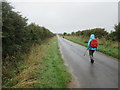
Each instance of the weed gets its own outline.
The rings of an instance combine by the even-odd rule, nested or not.
[[[16,62],[17,69],[19,69],[19,73],[15,75],[16,69],[12,67],[12,69],[10,66],[13,64],[8,64],[7,70],[4,66],[4,74],[5,72],[8,77],[9,75],[9,78],[4,76],[3,86],[1,87],[6,88],[25,88],[66,88],[68,83],[71,79],[71,77],[69,73],[68,73],[63,61],[61,57],[58,45],[58,42],[56,37],[48,39],[47,39],[40,45],[37,44],[33,45],[29,53],[28,53],[24,56],[24,60],[23,60],[20,62]],[[8,71],[9,70],[11,71]]]

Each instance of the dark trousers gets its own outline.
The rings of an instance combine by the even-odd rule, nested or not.
[[[96,50],[89,50],[89,53],[90,59],[93,59],[93,55],[95,51]]]

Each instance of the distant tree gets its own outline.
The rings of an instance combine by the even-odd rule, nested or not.
[[[73,32],[70,34],[74,36],[75,34],[75,32]]]
[[[81,31],[77,31],[76,34],[76,36],[80,36],[81,35]]]
[[[117,26],[116,24],[114,28],[115,29],[115,33],[114,31],[116,38],[117,39],[115,40],[120,41],[120,21]]]
[[[91,32],[92,33],[93,32],[94,33],[96,37],[100,38],[107,35],[108,34],[107,30],[106,32],[104,28],[94,28],[96,29],[92,29]]]
[[[85,35],[84,36],[88,37],[92,34],[95,34],[96,37],[100,38],[108,34],[107,30],[106,32],[105,29],[100,28],[96,28],[94,29],[85,30],[81,31],[77,31],[76,34],[77,36],[81,35]]]
[[[63,34],[64,36],[68,34],[66,33],[65,31]]]
[[[71,36],[70,32],[69,34],[68,32],[67,36]]]
[[[114,41],[120,41],[120,22],[119,24],[114,26],[115,31],[111,31],[111,33],[110,33],[106,36],[106,40],[107,39]]]

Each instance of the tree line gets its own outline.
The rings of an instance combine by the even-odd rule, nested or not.
[[[14,60],[18,60],[22,58],[21,56],[25,53],[28,52],[33,44],[41,44],[42,41],[47,38],[54,36],[54,35],[51,31],[44,27],[42,27],[34,23],[32,23],[28,25],[27,20],[29,20],[25,17],[24,17],[18,12],[13,11],[13,7],[9,4],[11,3],[6,2],[2,2],[2,24],[3,22],[2,27],[2,53],[3,65],[6,60],[7,62],[7,58],[10,61],[14,59]]]
[[[108,40],[116,41],[120,41],[120,35],[119,37],[120,33],[120,23],[118,23],[118,24],[114,26],[115,31],[111,31],[109,34],[107,31],[106,32],[104,28],[97,28],[86,30],[80,31],[80,30],[76,32],[67,33],[65,32],[63,33],[64,37],[65,35],[70,36],[84,36],[88,37],[92,34],[96,34],[94,35],[98,38],[102,38],[103,37],[107,39]]]

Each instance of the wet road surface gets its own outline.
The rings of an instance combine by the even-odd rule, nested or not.
[[[58,38],[59,45],[62,56],[65,62],[65,64],[68,68],[69,71],[72,75],[75,80],[74,81],[74,85],[70,87],[83,88],[118,88],[118,60],[109,56],[106,55],[99,52],[95,52],[94,55],[95,63],[93,64],[90,63],[88,52],[87,53],[85,57],[84,54],[86,47],[82,46],[57,36]]]

